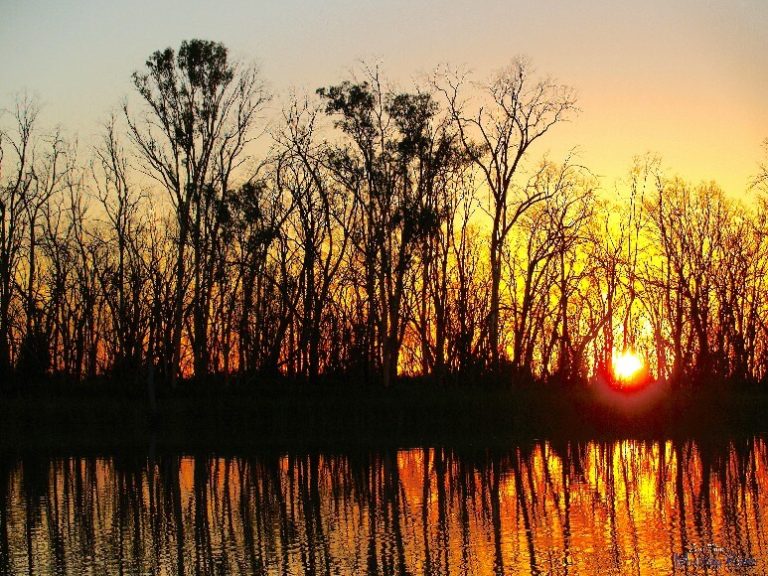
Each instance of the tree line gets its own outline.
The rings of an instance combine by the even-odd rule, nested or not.
[[[108,375],[132,385],[174,385],[179,378],[282,376],[309,381],[342,376],[388,385],[399,375],[424,375],[442,382],[487,376],[581,382],[609,367],[615,350],[641,351],[654,375],[683,384],[709,378],[764,381],[768,364],[766,199],[768,168],[760,165],[749,201],[735,200],[713,183],[693,184],[665,174],[657,157],[638,157],[611,201],[599,187],[598,179],[572,155],[556,161],[535,156],[531,147],[578,112],[572,89],[535,74],[528,62],[519,59],[484,83],[446,68],[409,92],[391,88],[375,66],[308,96],[290,95],[275,118],[273,101],[256,67],[232,60],[222,43],[193,40],[153,53],[132,79],[139,104],[125,106],[104,125],[99,142],[82,159],[74,142],[41,128],[36,100],[21,95],[5,114],[0,135],[0,370],[3,382],[56,375],[77,381]]]

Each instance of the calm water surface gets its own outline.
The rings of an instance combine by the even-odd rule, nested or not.
[[[29,457],[0,459],[0,574],[166,574],[383,575],[622,574],[765,574],[768,569],[768,446],[764,437],[712,444],[689,441],[631,441],[568,443],[533,442],[496,452],[423,449],[361,453],[290,453],[237,457],[205,455],[57,458]]]

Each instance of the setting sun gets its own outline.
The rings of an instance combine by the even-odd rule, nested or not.
[[[630,351],[625,351],[614,356],[613,361],[613,369],[614,375],[619,381],[626,382],[633,379],[638,376],[643,366],[643,361],[640,356]]]

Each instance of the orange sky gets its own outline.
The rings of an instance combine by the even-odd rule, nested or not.
[[[603,178],[604,188],[611,190],[613,180],[623,174],[634,156],[649,151],[660,153],[669,170],[693,181],[716,179],[730,194],[742,196],[761,156],[761,143],[768,135],[768,3],[763,0],[705,1],[697,0],[650,0],[643,2],[616,2],[612,0],[469,0],[451,1],[291,0],[263,3],[248,0],[151,2],[139,0],[121,5],[93,0],[3,0],[0,21],[0,49],[6,56],[0,63],[0,104],[7,107],[14,92],[27,88],[45,104],[43,120],[49,125],[60,123],[87,144],[107,116],[131,92],[130,75],[152,51],[196,36],[225,42],[235,56],[258,61],[275,94],[282,95],[290,87],[309,90],[341,80],[359,59],[380,59],[387,74],[406,90],[416,78],[444,62],[472,67],[481,77],[521,53],[529,57],[539,70],[577,88],[581,113],[576,120],[558,130],[535,151],[536,155],[550,150],[555,158],[578,145],[584,163]]]

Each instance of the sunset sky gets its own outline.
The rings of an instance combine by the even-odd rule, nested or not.
[[[441,63],[467,66],[483,76],[521,54],[528,56],[538,70],[576,88],[582,113],[568,125],[559,127],[538,149],[537,155],[550,150],[554,158],[577,145],[584,163],[603,178],[605,188],[625,172],[634,155],[656,151],[670,170],[694,181],[716,179],[731,195],[742,195],[761,157],[761,143],[768,135],[768,3],[764,0],[649,0],[642,2],[617,2],[613,0],[543,0],[536,2],[490,0],[424,1],[316,0],[271,2],[250,0],[152,2],[147,0],[118,3],[89,0],[2,0],[0,7],[0,106],[7,107],[16,92],[26,89],[44,103],[43,121],[48,125],[59,123],[87,144],[109,113],[132,91],[130,77],[152,51],[196,37],[224,42],[235,57],[259,62],[273,93],[282,97],[290,87],[308,91],[343,79],[359,60],[380,60],[387,75],[403,90]]]

